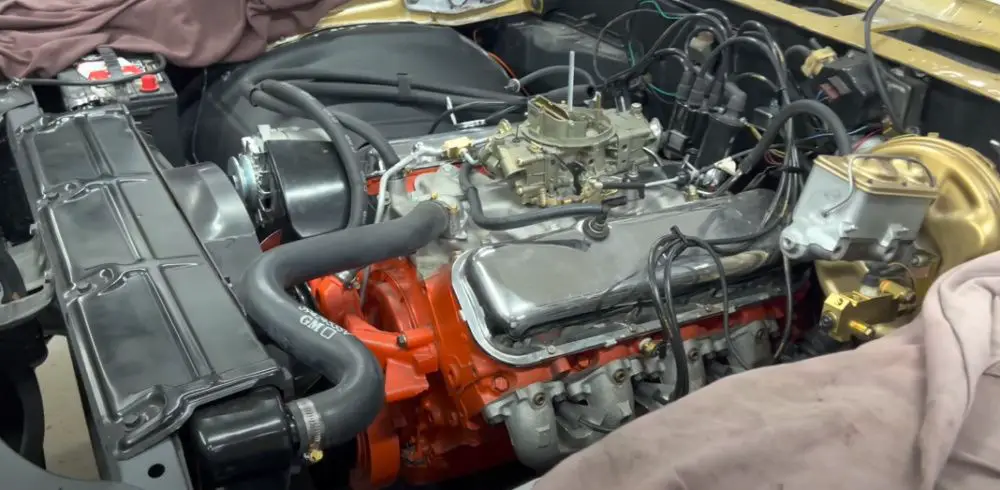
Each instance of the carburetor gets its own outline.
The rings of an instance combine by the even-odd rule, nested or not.
[[[662,132],[659,121],[645,119],[641,104],[634,104],[627,110],[574,107],[554,102],[539,95],[528,102],[526,121],[515,126],[503,120],[479,155],[481,163],[494,174],[511,184],[523,205],[546,207],[582,202],[598,203],[604,198],[600,179],[627,172],[634,162],[646,159],[639,155],[645,146],[656,141]]]

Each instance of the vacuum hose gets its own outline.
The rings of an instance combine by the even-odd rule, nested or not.
[[[480,228],[486,230],[506,230],[528,226],[556,219],[571,217],[577,218],[587,216],[605,216],[608,212],[602,205],[577,203],[512,215],[494,217],[485,215],[478,191],[471,181],[471,176],[475,166],[467,160],[462,166],[460,172],[460,186],[469,205],[469,217]]]
[[[334,384],[334,388],[287,403],[286,408],[295,422],[302,451],[319,450],[347,442],[367,429],[384,404],[384,381],[381,366],[372,354],[357,338],[312,310],[295,302],[285,289],[320,276],[365,266],[383,260],[411,254],[440,236],[447,228],[450,216],[446,208],[435,202],[423,202],[401,218],[384,223],[342,230],[281,245],[263,254],[251,264],[236,290],[248,316],[283,350],[321,374]]]

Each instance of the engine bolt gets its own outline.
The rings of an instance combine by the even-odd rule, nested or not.
[[[546,348],[547,353],[551,354],[555,354],[556,352],[556,347],[551,345]]]
[[[696,361],[700,358],[700,353],[697,349],[693,349],[688,352],[688,359],[691,361]]]
[[[496,391],[501,392],[508,390],[510,386],[508,380],[502,376],[496,376],[493,380],[493,387]]]
[[[408,340],[406,336],[404,335],[398,335],[396,339],[397,345],[402,348],[407,348],[408,344]]]
[[[923,267],[927,265],[928,259],[926,255],[918,253],[913,256],[909,264],[914,267]]]
[[[124,425],[126,429],[133,429],[138,426],[142,419],[137,415],[133,413],[125,415],[122,420]]]
[[[623,368],[614,372],[613,376],[613,380],[618,384],[624,383],[627,378],[627,373]]]
[[[543,393],[537,393],[537,394],[533,396],[532,400],[533,404],[540,407],[545,405],[546,401],[546,395]]]
[[[827,330],[831,329],[835,325],[835,320],[833,316],[828,314],[822,316],[819,323],[819,327],[822,329]]]

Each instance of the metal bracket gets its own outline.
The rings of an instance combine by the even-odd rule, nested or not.
[[[52,303],[54,295],[53,288],[47,282],[39,291],[24,298],[0,305],[0,331],[17,326],[35,317],[44,309]]]

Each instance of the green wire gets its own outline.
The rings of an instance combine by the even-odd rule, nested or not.
[[[676,98],[676,94],[674,93],[667,92],[659,88],[652,84],[648,84],[648,87],[655,92],[662,96],[667,97]]]
[[[661,17],[667,20],[679,20],[685,16],[679,15],[672,15],[665,12],[657,1],[653,0],[644,0],[639,2],[639,6],[649,5],[655,8]],[[668,92],[648,82],[647,86],[652,90],[662,96],[667,97],[676,97],[676,94]],[[628,42],[628,56],[630,65],[634,66],[635,62],[635,55],[633,49],[632,44]]]
[[[661,5],[657,1],[653,0],[644,0],[639,3],[640,6],[645,5],[649,5],[653,6],[664,19],[671,20],[678,20],[684,17],[683,15],[672,15],[667,13],[663,11]]]
[[[664,97],[670,97],[675,98],[677,94],[668,92],[650,83],[645,84],[653,91]],[[635,56],[631,42],[627,44],[627,53],[630,65],[634,66],[635,62]]]

